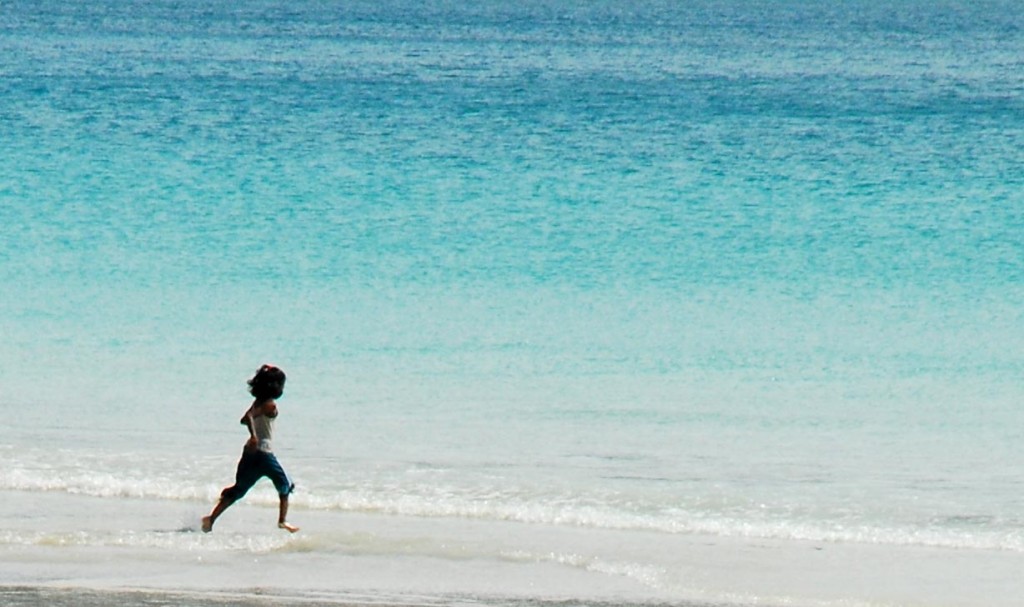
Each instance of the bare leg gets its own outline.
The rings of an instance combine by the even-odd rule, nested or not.
[[[285,529],[292,533],[299,531],[299,528],[286,522],[288,510],[289,502],[287,495],[281,495],[280,500],[279,515],[278,528]]]
[[[213,525],[219,516],[229,507],[234,503],[234,500],[229,500],[223,497],[215,506],[212,512],[207,516],[202,518],[202,530],[204,533],[208,533],[212,531]]]

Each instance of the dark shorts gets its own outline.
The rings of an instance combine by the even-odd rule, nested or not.
[[[244,450],[238,465],[234,485],[223,490],[220,497],[234,501],[241,499],[262,477],[268,477],[274,484],[280,497],[286,496],[293,492],[295,486],[287,476],[274,454],[256,450]]]

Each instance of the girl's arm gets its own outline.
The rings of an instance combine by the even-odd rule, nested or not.
[[[244,425],[248,428],[250,436],[246,446],[249,447],[255,447],[258,443],[254,428],[253,419],[255,406],[249,408],[240,420],[240,424]]]

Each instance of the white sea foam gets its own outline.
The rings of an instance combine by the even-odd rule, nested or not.
[[[37,472],[14,469],[0,470],[0,488],[11,490],[32,491],[51,491],[98,497],[131,498],[144,498],[209,501],[219,494],[219,490],[209,487],[203,488],[187,486],[169,479],[165,480],[149,478],[133,478],[125,474],[89,471],[47,472],[42,475]]]
[[[62,532],[25,530],[18,531],[6,530],[0,533],[0,544],[11,546],[35,546],[57,548],[107,547],[120,548],[138,548],[202,553],[209,552],[235,551],[256,554],[284,551],[304,552],[310,550],[308,540],[280,535],[230,534],[222,533],[206,537],[195,528],[163,531],[66,531]]]
[[[901,527],[858,521],[846,524],[831,520],[768,518],[756,508],[739,517],[736,512],[722,513],[659,507],[655,504],[619,503],[595,504],[593,495],[516,495],[512,493],[479,495],[477,491],[413,486],[405,488],[389,486],[381,489],[367,488],[322,493],[315,488],[295,494],[292,499],[293,508],[428,518],[446,518],[616,530],[646,531],[673,534],[704,534],[732,537],[780,539],[818,542],[839,542],[1005,550],[1024,552],[1024,532],[1014,528],[994,528],[989,525],[970,526],[909,524]],[[44,473],[10,467],[0,472],[0,490],[55,492],[102,498],[158,499],[212,504],[219,497],[220,486],[195,487],[179,480],[146,478],[97,472]],[[255,489],[246,498],[247,503],[268,507],[276,506],[277,497],[267,484],[263,490]]]
[[[569,553],[557,553],[537,554],[521,551],[515,551],[502,554],[506,558],[519,562],[526,562],[555,563],[602,574],[627,578],[634,580],[652,588],[662,588],[664,583],[665,569],[648,563],[643,563],[609,560],[600,557]]]

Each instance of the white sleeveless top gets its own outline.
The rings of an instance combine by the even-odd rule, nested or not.
[[[267,417],[266,415],[260,415],[252,418],[253,430],[258,440],[258,449],[263,452],[272,453],[272,448],[273,426],[274,418]]]

